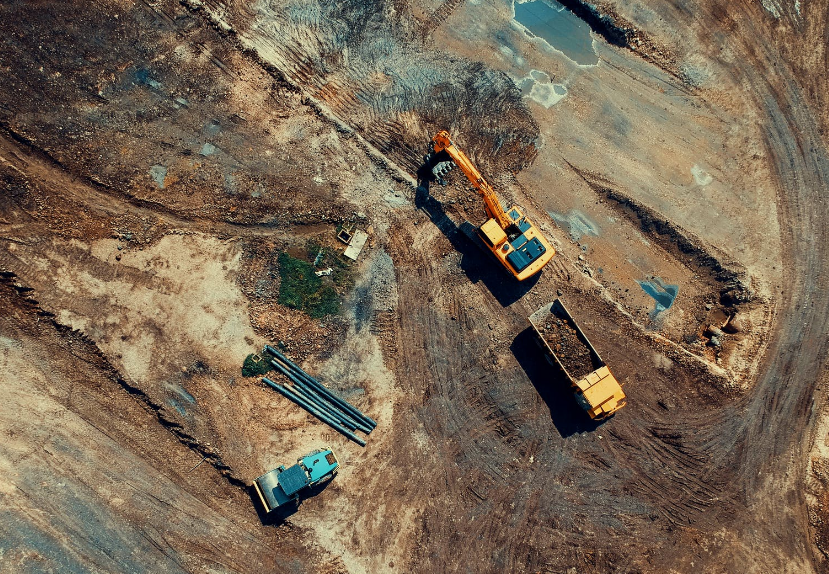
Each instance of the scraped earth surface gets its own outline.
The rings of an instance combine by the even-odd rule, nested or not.
[[[569,46],[529,32],[510,0],[422,0],[311,2],[304,0],[15,2],[0,5],[0,430],[0,571],[5,572],[811,572],[829,572],[829,412],[826,407],[827,238],[827,5],[826,1],[563,2],[589,29],[591,64],[573,61]],[[424,177],[421,161],[438,129],[448,129],[509,205],[520,204],[556,246],[557,255],[537,280],[517,284],[462,231],[484,221],[482,204],[459,172],[444,187]],[[564,376],[545,361],[526,317],[560,296],[627,392],[628,406],[600,425],[579,411]],[[379,422],[362,449],[239,370],[246,355],[280,342],[289,356]],[[337,226],[352,222],[371,235],[357,262],[342,259],[341,312],[319,319],[279,304],[279,253],[312,260],[319,247],[341,252]],[[324,444],[334,448],[342,465],[338,476],[283,517],[265,516],[248,486],[255,477]]]

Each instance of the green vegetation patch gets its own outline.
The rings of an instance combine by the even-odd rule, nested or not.
[[[265,358],[257,354],[250,354],[245,359],[242,368],[242,376],[249,377],[258,376],[267,374],[272,368],[270,362]]]
[[[340,306],[340,298],[334,287],[315,275],[315,270],[312,264],[293,257],[283,252],[278,259],[280,280],[279,303],[288,307],[304,311],[314,318],[320,318],[324,316],[338,313]]]

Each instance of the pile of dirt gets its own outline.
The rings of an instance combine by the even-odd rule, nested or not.
[[[577,380],[584,377],[594,370],[591,354],[589,348],[579,337],[574,325],[568,319],[556,316],[552,312],[540,327],[541,334],[569,374]]]

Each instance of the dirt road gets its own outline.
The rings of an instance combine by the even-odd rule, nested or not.
[[[765,131],[768,147],[779,175],[781,215],[787,224],[783,226],[785,276],[790,280],[781,288],[778,327],[768,351],[766,365],[755,389],[728,424],[737,440],[730,451],[739,455],[743,479],[742,490],[752,511],[777,517],[777,522],[765,522],[767,540],[783,540],[798,568],[806,569],[813,559],[803,489],[806,455],[816,414],[825,397],[818,389],[827,356],[826,326],[829,315],[826,274],[827,256],[827,231],[824,223],[829,211],[823,192],[829,182],[829,165],[823,128],[816,120],[814,106],[821,103],[806,100],[802,91],[811,87],[799,84],[789,64],[767,46],[756,46],[750,39],[762,33],[754,23],[759,19],[755,11],[744,8],[736,19],[740,24],[746,44],[745,53],[754,55],[741,70],[766,117]],[[769,568],[768,557],[754,567]],[[779,567],[793,569],[793,565],[780,562]]]

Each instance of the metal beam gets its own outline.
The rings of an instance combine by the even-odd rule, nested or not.
[[[267,378],[263,378],[262,381],[287,398],[336,430],[351,440],[364,447],[367,442],[351,432],[332,418],[318,409],[311,403],[286,387],[273,382]]]
[[[350,430],[356,430],[358,427],[351,419],[342,414],[323,398],[318,395],[299,378],[292,373],[283,365],[272,359],[271,364],[290,379],[295,385],[296,391],[307,398],[319,408],[340,422]]]
[[[266,345],[265,350],[273,355],[294,371],[297,375],[301,377],[312,387],[319,393],[327,398],[339,407],[345,412],[349,414],[357,420],[362,422],[372,430],[378,423],[345,401],[336,396],[317,380],[312,377],[280,352],[271,346]]]

